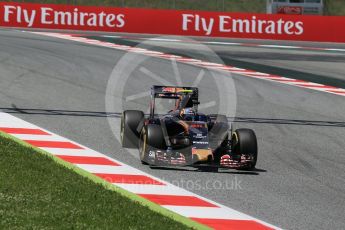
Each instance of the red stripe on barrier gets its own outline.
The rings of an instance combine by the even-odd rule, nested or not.
[[[147,176],[143,175],[136,175],[116,174],[102,174],[96,173],[95,175],[111,183],[130,184],[134,184],[153,185],[165,185],[165,184]]]
[[[14,128],[0,127],[0,131],[11,134],[23,134],[40,135],[50,135],[49,133],[42,131],[44,130],[37,129],[21,128]]]
[[[162,205],[186,206],[210,207],[219,207],[215,205],[196,197],[192,196],[185,196],[165,195],[164,195],[144,194],[137,194],[157,204]]]
[[[47,141],[29,140],[23,140],[26,142],[34,146],[39,147],[56,148],[76,149],[83,149],[83,148],[70,142],[51,141]]]
[[[103,157],[92,157],[76,156],[72,156],[58,155],[56,156],[63,160],[74,164],[87,164],[104,165],[119,166],[121,165],[108,159]]]
[[[270,230],[274,229],[264,225],[253,220],[236,220],[216,219],[210,219],[190,218],[193,220],[200,223],[215,229],[220,230],[236,230],[240,229],[247,230]]]

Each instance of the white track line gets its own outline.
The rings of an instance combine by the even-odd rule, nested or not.
[[[103,156],[103,155],[95,151],[89,149],[85,150],[75,149],[64,149],[63,151],[59,148],[39,148],[54,155],[59,156],[57,155],[72,156],[82,156],[95,157],[99,157]]]
[[[182,40],[175,39],[171,39],[157,38],[151,38],[147,40],[154,41],[160,41],[175,42],[181,42]]]
[[[100,173],[107,174],[116,174],[135,175],[140,175],[144,174],[140,171],[133,168],[126,167],[124,166],[110,166],[104,165],[86,164],[77,164],[75,165],[82,169],[91,173],[96,173],[96,174]]]
[[[164,205],[164,207],[170,210],[181,214],[188,217],[195,218],[205,218],[224,219],[243,220],[247,220],[248,218],[243,216],[243,214],[235,210],[230,210],[226,208],[216,207],[200,207],[194,208],[196,207],[182,206],[177,206],[179,207],[174,206]]]
[[[189,196],[194,194],[185,190],[181,190],[181,189],[175,186],[168,185],[166,186],[155,185],[147,184],[127,184],[113,183],[116,185],[126,190],[136,194],[151,194],[170,195],[185,195],[183,196],[189,195]]]
[[[258,47],[272,48],[276,48],[291,49],[300,49],[303,47],[292,46],[276,45],[258,45]]]

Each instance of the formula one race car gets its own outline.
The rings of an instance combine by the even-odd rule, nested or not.
[[[257,148],[257,140],[254,131],[247,129],[240,129],[233,131],[229,124],[226,116],[217,114],[207,115],[198,112],[198,106],[200,103],[198,99],[199,88],[189,87],[152,86],[151,91],[150,113],[147,118],[142,111],[132,110],[127,110],[123,112],[121,119],[121,136],[122,146],[126,148],[138,148],[141,162],[152,166],[190,166],[209,171],[216,171],[220,168],[225,168],[251,170],[255,168],[258,153]],[[175,100],[175,108],[164,115],[155,114],[155,102],[157,98]]]

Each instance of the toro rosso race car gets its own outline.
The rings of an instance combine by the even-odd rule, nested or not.
[[[150,113],[147,118],[142,111],[132,110],[127,110],[122,113],[121,122],[121,139],[123,148],[138,148],[141,162],[152,166],[190,166],[208,171],[216,171],[220,168],[242,169],[247,170],[255,168],[258,153],[256,136],[253,130],[247,129],[237,129],[234,132],[225,115],[212,114],[208,115],[198,112],[198,106],[200,103],[198,99],[198,88],[190,87],[180,87],[152,86],[151,91]],[[175,107],[164,115],[155,114],[155,103],[157,98],[175,100]]]

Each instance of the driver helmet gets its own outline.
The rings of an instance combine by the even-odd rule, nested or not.
[[[182,109],[180,114],[183,119],[190,120],[190,121],[194,120],[194,118],[196,114],[195,110],[192,108],[185,108],[183,109]]]
[[[186,109],[182,109],[184,110],[184,114],[187,115],[195,115],[195,110],[192,108],[184,108]]]

